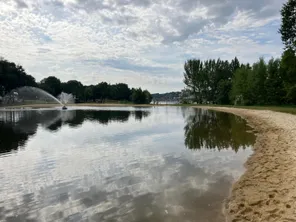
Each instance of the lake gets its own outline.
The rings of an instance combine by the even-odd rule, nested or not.
[[[128,222],[189,221],[212,222],[223,221],[222,204],[228,196],[232,185],[244,172],[244,163],[251,154],[255,136],[244,120],[231,114],[184,107],[140,107],[108,108],[73,107],[66,111],[58,109],[22,110],[0,110],[0,221],[117,221]]]

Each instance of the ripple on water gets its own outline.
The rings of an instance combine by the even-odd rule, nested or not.
[[[243,164],[250,154],[255,138],[243,120],[230,114],[177,107],[136,108],[72,109],[65,112],[58,110],[0,111],[0,204],[0,220],[15,221],[179,221],[224,221],[221,208],[232,184],[244,171]]]

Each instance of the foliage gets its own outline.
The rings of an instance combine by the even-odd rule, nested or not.
[[[111,85],[111,99],[118,100],[124,100],[128,101],[131,95],[131,91],[128,86],[129,85],[122,83],[118,83],[120,84]]]
[[[180,103],[183,104],[189,104],[193,101],[193,97],[190,90],[188,89],[183,89],[181,92],[180,99]]]
[[[294,51],[295,53],[296,49],[296,0],[287,0],[289,1],[283,5],[281,12],[282,18],[282,22],[281,27],[279,31],[281,34],[282,40],[287,49],[290,49]]]
[[[232,83],[232,87],[230,97],[234,104],[237,105],[246,105],[248,102],[248,96],[249,92],[247,83],[250,70],[246,67],[242,66],[243,67],[239,69],[235,72]]]
[[[210,60],[202,61],[198,59],[192,59],[185,62],[184,69],[184,82],[186,86],[186,90],[190,95],[185,98],[191,98],[195,102],[201,104],[224,104],[247,105],[275,105],[296,104],[296,11],[296,0],[288,0],[281,10],[282,20],[282,24],[280,30],[283,42],[287,48],[280,59],[271,59],[266,63],[262,57],[252,65],[240,63],[236,57],[231,62],[220,60]]]
[[[84,99],[84,87],[82,83],[78,81],[74,80],[71,80],[65,83],[62,83],[61,86],[62,91],[66,93],[75,95],[76,99],[77,102],[85,100]]]
[[[133,87],[131,95],[131,101],[136,104],[150,104],[152,100],[152,97],[150,93],[146,90],[144,90],[143,92],[141,88],[135,89]]]
[[[231,99],[234,105],[279,105],[284,104],[289,102],[286,98],[284,84],[285,79],[283,75],[283,70],[279,59],[270,59],[267,64],[261,57],[259,61],[253,64],[252,68],[248,68],[247,66],[243,66],[239,69],[236,72],[233,79],[231,94]]]
[[[57,78],[53,76],[50,76],[46,78],[42,80],[41,79],[40,85],[39,83],[40,88],[56,97],[57,96],[62,92],[61,81]]]
[[[229,104],[229,95],[231,88],[231,80],[235,71],[239,68],[240,64],[237,58],[234,58],[231,62],[220,60],[208,60],[204,61],[193,59],[186,61],[184,67],[184,82],[186,86],[186,90],[189,91],[193,98],[193,101],[200,104],[206,103],[219,104]]]
[[[127,84],[123,83],[114,84],[110,84],[106,82],[102,82],[95,85],[84,86],[82,83],[76,80],[71,80],[66,82],[62,82],[54,76],[50,76],[42,80],[37,84],[32,76],[26,74],[25,70],[20,66],[0,58],[0,97],[7,93],[16,88],[24,86],[33,86],[38,87],[46,91],[56,97],[63,92],[74,95],[76,99],[76,102],[103,102],[106,100],[129,102],[132,101],[136,103],[148,104],[151,102],[152,98],[151,94],[146,90],[142,91],[142,89],[130,89]]]
[[[1,58],[0,59],[0,96],[2,96],[13,89],[24,86],[37,86],[37,85],[33,76],[27,75],[23,67],[12,62],[10,62]]]
[[[265,81],[266,95],[266,104],[273,105],[279,105],[283,103],[285,95],[283,81],[281,65],[281,63],[280,59],[273,59],[273,58],[268,62],[267,67],[267,76]]]
[[[290,49],[284,52],[281,59],[270,59],[267,63],[262,57],[251,66],[248,64],[241,64],[236,58],[230,62],[219,60],[207,60],[203,62],[200,60],[189,60],[185,63],[184,82],[186,85],[186,98],[191,98],[192,101],[200,104],[220,104],[225,105],[229,104],[242,105],[271,105],[292,104],[296,104],[296,54]]]

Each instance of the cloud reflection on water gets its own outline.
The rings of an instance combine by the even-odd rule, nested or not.
[[[98,111],[82,111],[64,112],[68,116],[59,117],[57,121],[53,121],[56,112],[37,112],[33,114],[34,118],[26,116],[18,119],[13,123],[4,122],[4,126],[10,127],[16,132],[31,132],[23,145],[23,149],[13,153],[7,153],[0,158],[0,220],[24,221],[26,219],[33,221],[183,221],[222,221],[221,204],[228,194],[229,189],[234,179],[241,175],[243,171],[243,164],[251,152],[251,143],[247,144],[243,141],[239,144],[239,137],[232,143],[233,139],[225,136],[227,143],[216,143],[223,146],[218,153],[215,149],[209,149],[209,143],[201,149],[192,150],[185,147],[186,141],[186,125],[190,123],[191,131],[196,132],[193,126],[198,126],[194,117],[198,114],[194,109],[172,107],[168,108],[159,107],[151,110],[147,113],[142,115],[141,123],[130,110]],[[205,112],[201,115],[207,115],[216,121],[222,121],[228,132],[235,124],[228,124],[229,120],[237,121],[231,117]],[[230,149],[232,144],[236,144],[242,149]],[[212,126],[208,126],[209,131],[216,132]],[[51,127],[60,121],[58,127]],[[199,137],[205,141],[207,137]],[[189,122],[194,118],[193,125]],[[245,124],[239,120],[239,124]],[[15,145],[16,149],[20,146]]]

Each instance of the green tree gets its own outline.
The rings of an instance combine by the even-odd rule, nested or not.
[[[292,49],[295,53],[296,49],[296,0],[288,0],[288,2],[284,4],[281,10],[281,14],[282,18],[281,27],[279,31],[281,35],[282,39],[283,42],[287,49]]]
[[[284,89],[286,93],[286,97],[285,98],[287,103],[291,103],[295,104],[296,102],[296,97],[294,97],[295,93],[294,92],[296,85],[296,57],[295,53],[292,49],[288,49],[283,53],[281,63],[281,68],[283,80]]]
[[[12,62],[7,61],[0,57],[0,96],[5,94],[6,93],[7,93],[13,89],[24,86],[37,86],[34,77],[31,76],[26,73],[23,67]]]
[[[147,104],[150,104],[152,100],[152,96],[148,90],[144,90],[143,93],[145,96],[145,102],[143,103]]]
[[[150,104],[152,100],[152,97],[150,93],[146,90],[143,91],[141,88],[135,89],[133,87],[131,97],[131,101],[136,104]]]
[[[281,12],[282,19],[281,23],[281,27],[279,31],[281,35],[282,40],[286,48],[286,49],[282,56],[281,68],[283,75],[283,81],[284,89],[286,93],[286,97],[285,98],[287,103],[291,103],[295,104],[296,102],[296,57],[295,55],[296,51],[296,0],[288,0],[283,6]]]
[[[94,90],[95,86],[91,85],[89,86],[85,86],[84,89],[84,101],[94,101],[95,99]]]
[[[88,101],[100,101],[102,102],[107,99],[122,100],[128,101],[132,101],[132,97],[136,103],[150,103],[152,99],[151,94],[146,90],[137,89],[131,90],[127,84],[123,83],[113,84],[111,85],[105,82],[98,83],[97,85],[84,86],[82,83],[76,80],[70,80],[67,82],[63,83],[57,78],[53,76],[48,77],[43,79],[39,84],[36,83],[34,78],[26,73],[23,67],[12,62],[7,61],[0,57],[0,95],[1,97],[13,89],[24,86],[32,86],[39,87],[44,90],[56,97],[63,91],[67,93],[71,93],[75,96],[77,101],[81,102]],[[134,95],[131,94],[135,91]]]
[[[40,88],[41,88],[51,94],[56,97],[57,96],[62,92],[61,83],[61,81],[57,78],[53,76],[49,76],[49,77],[43,79],[40,83]]]
[[[201,103],[209,103],[228,104],[230,100],[229,101],[229,96],[231,88],[231,80],[233,76],[235,71],[240,67],[240,63],[236,57],[230,62],[226,61],[218,59],[219,60],[207,60],[203,62],[199,60],[194,59],[186,61],[184,67],[184,82],[187,87],[187,89],[194,98],[194,102]]]
[[[102,82],[98,84],[94,87],[94,96],[96,100],[100,100],[102,102],[107,99],[110,98],[110,94],[111,94],[110,90],[110,86],[109,84],[105,82]]]
[[[119,83],[117,84],[109,86],[111,87],[111,93],[112,99],[117,100],[124,100],[128,101],[131,95],[131,91],[128,86],[127,84],[123,83]]]
[[[213,98],[209,99],[214,103],[223,104],[229,104],[230,100],[229,101],[229,96],[231,88],[231,80],[233,76],[234,70],[238,69],[235,67],[240,64],[236,57],[231,63],[219,59],[217,62],[215,70],[215,75],[216,77],[214,83],[209,87],[212,89],[213,93],[212,92]]]
[[[249,77],[251,74],[251,69],[250,69],[245,66],[240,67],[242,68],[237,69],[234,75],[232,82],[232,87],[230,97],[232,101],[235,105],[246,105],[250,103],[249,98],[249,94],[248,81]]]
[[[84,87],[82,83],[78,81],[75,80],[71,80],[65,83],[62,83],[62,91],[67,93],[70,94],[74,95],[77,101],[83,101],[84,97]]]
[[[143,103],[143,102],[145,99],[143,92],[141,88],[137,89],[134,89],[133,87],[131,97],[131,101],[136,104],[140,104]]]
[[[266,96],[265,81],[267,77],[267,67],[265,62],[263,58],[260,58],[259,61],[253,64],[251,83],[249,80],[249,86],[247,87],[250,87],[252,97],[251,102],[252,100],[252,104],[265,104],[266,102]]]
[[[265,81],[266,95],[266,104],[273,105],[279,105],[283,103],[283,99],[285,95],[284,92],[283,82],[282,73],[280,67],[281,61],[278,59],[271,58],[273,59],[270,59],[267,65],[267,77]]]
[[[185,62],[184,69],[184,82],[188,89],[194,97],[194,101],[198,103],[202,103],[202,92],[204,91],[205,79],[205,74],[203,71],[203,62],[200,60],[192,59],[194,60],[189,60]]]
[[[229,96],[231,89],[232,85],[230,80],[226,79],[221,79],[218,84],[216,97],[215,99],[215,103],[219,104],[223,104],[225,105],[230,104],[230,94]]]
[[[237,57],[236,57],[231,61],[230,66],[230,68],[233,75],[235,72],[237,72],[235,71],[241,67],[239,66],[241,66],[239,61]]]

